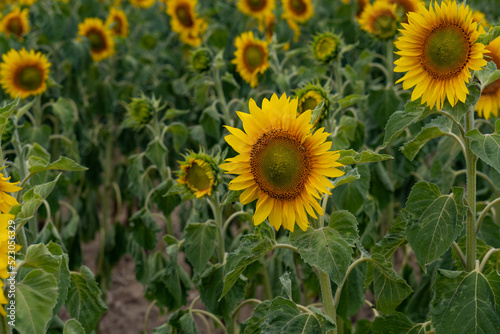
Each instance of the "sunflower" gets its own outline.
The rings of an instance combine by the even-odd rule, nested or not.
[[[111,31],[107,29],[102,20],[98,18],[86,18],[83,23],[78,24],[78,33],[79,35],[87,38],[89,42],[92,59],[97,62],[105,59],[111,56],[115,53],[115,44],[112,35]]]
[[[315,36],[312,45],[312,49],[314,58],[320,62],[327,63],[336,57],[338,53],[339,45],[340,41],[338,37],[334,34],[329,32],[325,32]]]
[[[267,41],[270,42],[272,39],[276,25],[276,16],[272,13],[265,17],[265,29]]]
[[[6,177],[0,173],[0,213],[8,213],[12,206],[19,204],[16,199],[7,193],[17,192],[21,190],[21,187],[15,186],[20,182],[12,183],[8,182],[10,179],[10,177]],[[6,167],[0,168],[0,169],[1,170]]]
[[[126,37],[129,32],[128,25],[128,21],[126,16],[123,10],[117,9],[111,6],[110,12],[105,24],[108,29],[110,29],[112,36],[119,36]]]
[[[24,49],[19,51],[12,49],[2,56],[2,62],[0,65],[0,83],[2,87],[12,98],[16,98],[20,94],[21,99],[34,95],[42,94],[47,88],[46,84],[49,74],[49,69],[51,65],[48,61],[45,55],[40,52],[36,52],[32,50],[29,52]],[[0,191],[2,190],[0,180]],[[1,211],[1,203],[0,208]]]
[[[488,22],[485,17],[485,14],[480,11],[474,11],[472,14],[472,21],[477,23],[478,25],[478,32],[481,34],[486,33],[486,29],[487,31],[490,27],[490,25]]]
[[[16,8],[5,16],[0,22],[0,32],[3,32],[6,36],[15,35],[20,41],[23,35],[28,33],[30,31],[29,18],[29,10]]]
[[[359,23],[362,29],[383,40],[391,38],[396,34],[399,17],[396,12],[396,4],[390,4],[382,0],[376,0],[373,4],[369,4],[365,7],[358,20]]]
[[[490,115],[492,114],[496,117],[498,116],[498,112],[500,108],[500,79],[497,80],[485,87],[481,93],[480,99],[478,101],[474,109],[478,112],[479,116],[489,119]],[[496,64],[497,68],[500,68],[500,37],[497,37],[487,45],[485,49],[489,51],[488,56],[492,57],[492,61]]]
[[[268,43],[265,41],[259,40],[255,38],[253,32],[245,32],[236,38],[235,42],[236,50],[234,54],[236,58],[232,60],[232,63],[236,65],[236,69],[244,80],[249,83],[252,88],[257,86],[258,82],[258,74],[263,73],[268,69],[270,65],[268,61]]]
[[[140,8],[148,8],[152,7],[155,3],[156,0],[129,0],[130,3],[134,6]]]
[[[251,98],[249,105],[250,114],[237,112],[243,123],[244,133],[241,129],[225,126],[231,134],[225,137],[226,142],[240,154],[235,157],[227,159],[220,167],[230,173],[239,175],[229,183],[229,190],[244,190],[240,196],[240,203],[245,204],[258,200],[253,218],[253,224],[258,225],[268,218],[271,225],[278,229],[281,225],[292,232],[296,222],[303,231],[309,226],[307,214],[317,219],[317,214],[323,215],[323,211],[317,200],[322,193],[330,194],[329,188],[334,187],[327,177],[339,177],[345,173],[335,167],[343,166],[337,162],[340,153],[329,151],[333,143],[325,141],[329,134],[324,132],[324,128],[311,132],[312,126],[309,122],[311,115],[310,109],[297,117],[297,99],[290,100],[284,93],[279,99],[274,93],[270,100],[264,99],[261,110]]]
[[[275,7],[275,0],[239,0],[237,6],[240,11],[245,14],[251,16],[255,18],[261,22],[265,21],[266,17],[273,14],[272,13]]]
[[[180,35],[180,38],[183,42],[192,46],[197,46],[201,44],[201,40],[200,35],[205,32],[207,25],[205,20],[196,16],[195,8],[198,0],[169,0],[167,3],[167,14],[171,17],[170,23],[172,30],[176,32]]]
[[[421,0],[381,0],[390,4],[396,4],[396,12],[399,17],[402,18],[402,22],[406,23],[408,22],[407,18],[407,14],[410,12],[417,12],[419,7],[419,5],[425,5],[425,2]]]
[[[206,195],[210,196],[213,188],[217,185],[217,176],[220,170],[217,165],[220,162],[219,157],[214,158],[202,151],[198,153],[192,152],[190,151],[188,155],[184,156],[185,160],[180,162],[180,170],[177,172],[178,176],[177,182],[180,184],[185,185],[196,198],[200,198]]]
[[[34,4],[34,3],[38,1],[39,0],[19,0],[16,2],[20,5],[23,5],[30,6]]]
[[[294,41],[297,41],[300,35],[300,29],[298,23],[302,24],[308,21],[314,14],[312,2],[311,0],[282,0],[283,13],[282,18],[286,19],[289,26],[294,32]]]
[[[396,47],[401,51],[395,52],[401,56],[396,62],[395,72],[407,72],[397,83],[403,81],[403,88],[408,89],[415,86],[410,100],[415,100],[422,96],[422,102],[433,108],[435,104],[440,110],[446,97],[453,107],[458,100],[464,102],[468,93],[466,85],[471,77],[470,70],[480,70],[487,62],[483,59],[484,45],[476,42],[479,35],[477,31],[477,23],[472,22],[472,16],[469,7],[462,4],[458,6],[454,1],[447,4],[443,2],[440,6],[436,4],[428,9],[419,5],[419,12],[410,12],[408,16],[409,24],[403,24],[402,35],[395,43]]]
[[[15,215],[7,214],[0,214],[0,278],[5,279],[11,276],[10,275],[8,270],[9,262],[9,255],[12,255],[12,252],[16,253],[20,250],[20,246],[14,243],[9,244],[10,239],[12,241],[16,234],[9,233],[9,221],[13,221]],[[3,292],[5,284],[1,279],[0,281],[0,304],[3,305],[7,304],[8,302]],[[0,305],[0,314],[6,316],[5,309]]]
[[[298,109],[299,115],[309,110],[314,110],[323,100],[324,104],[323,107],[316,120],[314,120],[314,125],[318,124],[319,122],[327,116],[328,111],[330,103],[327,91],[319,85],[315,84],[307,84],[306,86],[297,90],[296,94],[298,102]]]
[[[359,18],[364,10],[364,9],[368,4],[369,6],[370,1],[368,0],[357,0],[357,7],[356,14],[356,18]]]

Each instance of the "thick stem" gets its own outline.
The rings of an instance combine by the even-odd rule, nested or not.
[[[476,229],[476,169],[477,157],[471,150],[470,139],[467,138],[465,147],[466,149],[466,166],[467,188],[467,201],[469,208],[467,211],[466,232],[466,271],[472,271],[475,267],[477,242]],[[467,132],[474,129],[474,109],[472,108],[466,113],[466,126],[465,131]]]
[[[224,117],[224,121],[228,126],[232,126],[232,121],[229,112],[227,104],[222,85],[222,80],[221,82],[219,70],[220,69],[214,68],[214,83],[216,91],[218,98],[222,105],[222,109]]]
[[[338,96],[343,96],[343,86],[341,72],[341,61],[340,57],[337,57],[334,64],[334,74],[336,83],[337,93],[340,95]]]
[[[316,267],[316,271],[320,284],[323,304],[326,312],[328,316],[335,320],[336,318],[336,311],[334,303],[330,280],[329,276],[320,269]]]

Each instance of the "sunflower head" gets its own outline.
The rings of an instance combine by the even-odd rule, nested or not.
[[[190,64],[193,69],[197,72],[201,73],[206,71],[210,69],[212,58],[212,56],[210,50],[206,48],[199,48],[194,51],[191,56],[190,60]]]
[[[110,12],[105,24],[108,29],[110,29],[112,36],[118,36],[125,37],[129,34],[128,22],[127,18],[123,10],[117,9],[111,6]]]
[[[170,23],[172,30],[179,34],[180,38],[183,42],[192,46],[197,46],[201,44],[201,39],[200,35],[204,33],[207,27],[207,24],[205,20],[196,16],[195,8],[198,0],[169,0],[167,3],[167,13],[170,17]]]
[[[130,3],[134,6],[140,8],[148,8],[152,7],[155,3],[156,0],[129,0]]]
[[[337,56],[340,45],[340,40],[338,36],[330,32],[325,32],[315,36],[312,45],[312,50],[314,58],[320,62],[327,63],[334,59]]]
[[[239,0],[237,4],[238,9],[243,13],[247,15],[251,16],[259,20],[259,21],[263,21],[268,15],[272,15],[272,11],[274,10],[275,6],[275,0]]]
[[[235,157],[227,159],[221,168],[232,174],[239,175],[229,183],[229,190],[244,190],[240,196],[240,203],[245,204],[258,200],[253,218],[254,225],[258,225],[268,218],[271,225],[278,229],[281,225],[293,232],[296,222],[303,231],[309,226],[307,215],[317,218],[317,214],[323,215],[323,211],[317,200],[325,193],[330,194],[329,188],[334,188],[328,177],[339,177],[345,173],[335,167],[343,166],[337,162],[340,153],[329,151],[333,143],[325,141],[329,134],[324,132],[324,127],[312,132],[312,126],[309,121],[311,117],[311,110],[298,115],[296,99],[291,100],[284,94],[279,98],[274,94],[270,100],[264,99],[261,109],[250,99],[250,114],[238,112],[238,116],[241,118],[245,132],[239,129],[226,126],[231,134],[225,137],[226,142],[239,154]]]
[[[258,74],[263,73],[268,69],[270,65],[268,59],[269,54],[268,49],[268,43],[264,41],[255,38],[253,32],[245,32],[236,38],[235,42],[236,50],[234,54],[236,58],[232,60],[232,63],[236,65],[236,69],[244,80],[249,83],[251,87],[256,87],[258,83]]]
[[[370,4],[370,0],[356,0],[357,4],[356,14],[356,18],[360,19],[359,18],[364,10],[366,6]]]
[[[154,109],[152,104],[147,98],[144,97],[140,98],[133,98],[129,105],[130,117],[137,128],[141,128],[147,125],[152,119],[154,115]]]
[[[304,23],[308,21],[312,17],[314,13],[313,5],[311,0],[282,0],[283,11],[284,11],[283,17],[300,23]]]
[[[98,18],[86,18],[83,23],[78,24],[78,34],[83,37],[87,38],[89,42],[92,59],[95,61],[101,61],[111,56],[115,53],[115,45],[114,41],[112,37],[112,32],[107,28],[102,20]]]
[[[186,186],[186,191],[198,198],[202,197],[206,195],[210,196],[212,192],[218,184],[220,175],[220,170],[218,166],[220,162],[220,155],[213,157],[202,150],[198,153],[190,151],[184,157],[184,161],[179,161],[180,166],[180,170],[177,172],[178,176],[177,182]]]
[[[306,86],[297,90],[296,94],[298,102],[298,109],[299,115],[309,110],[314,110],[323,100],[324,104],[316,119],[314,120],[313,125],[316,125],[322,121],[327,116],[329,108],[330,103],[328,94],[326,90],[318,84],[307,84]]]
[[[15,186],[20,182],[12,183],[9,182],[10,178],[5,176],[4,174],[0,173],[0,212],[5,214],[9,212],[12,206],[19,204],[16,199],[12,196],[7,193],[17,192],[21,190],[21,187]],[[2,167],[0,170],[4,169],[6,167]]]
[[[474,11],[472,14],[472,21],[478,24],[478,31],[480,34],[484,34],[490,28],[490,24],[488,22],[485,17],[485,14],[480,11]]]
[[[407,13],[412,12],[417,12],[419,7],[419,5],[425,5],[425,2],[421,0],[382,0],[385,2],[396,5],[396,12],[401,19],[402,17],[402,22],[408,23],[407,22]]]
[[[482,90],[481,95],[475,107],[475,109],[482,118],[489,119],[492,113],[496,117],[498,117],[500,106],[500,79],[498,79],[491,83]],[[499,36],[487,45],[485,49],[489,51],[488,56],[491,57],[492,61],[496,64],[497,68],[500,68],[500,38]]]
[[[40,52],[36,52],[32,50],[28,52],[24,48],[19,51],[12,49],[2,56],[2,62],[0,65],[0,83],[2,87],[12,98],[16,98],[19,94],[22,99],[26,98],[30,96],[42,94],[47,88],[46,82],[49,76],[49,69],[51,65],[45,56]]]
[[[441,109],[446,98],[453,107],[458,100],[464,102],[468,93],[466,85],[471,77],[470,70],[479,71],[486,63],[483,57],[484,45],[476,42],[479,36],[477,29],[477,23],[473,22],[470,8],[464,4],[459,5],[454,1],[449,3],[443,2],[427,9],[421,5],[418,12],[409,12],[408,17],[409,24],[403,24],[402,35],[394,44],[401,51],[395,52],[401,56],[396,62],[395,72],[408,72],[397,83],[403,81],[403,88],[408,89],[415,86],[411,96],[411,101],[422,97],[422,102],[433,108],[436,104],[438,109]]]
[[[390,4],[382,0],[377,0],[373,4],[368,4],[364,9],[358,21],[362,29],[372,34],[378,38],[384,40],[392,38],[396,34],[399,17],[396,12],[396,4]]]
[[[7,36],[16,36],[20,41],[24,35],[30,31],[29,18],[29,10],[16,8],[12,11],[3,17],[0,23],[0,32],[4,33]]]

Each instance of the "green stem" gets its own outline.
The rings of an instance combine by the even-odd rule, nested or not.
[[[224,121],[228,126],[232,126],[232,121],[229,112],[223,89],[222,84],[220,77],[219,69],[218,68],[214,68],[214,83],[217,95],[219,100],[222,104],[222,110],[224,117]]]
[[[347,280],[349,275],[356,265],[357,265],[362,262],[371,260],[371,258],[367,257],[361,257],[353,262],[348,268],[343,280],[336,290],[334,301],[334,306],[335,310],[336,310],[339,304],[342,290]]]
[[[10,329],[8,325],[6,317],[2,316],[0,316],[0,321],[1,323],[0,327],[2,331],[1,333],[4,334],[11,334]]]
[[[491,208],[497,204],[500,203],[500,197],[498,197],[486,206],[481,213],[477,221],[476,234],[476,236],[479,232],[483,221],[486,215]]]
[[[218,193],[214,193],[211,199],[207,197],[207,201],[212,210],[216,224],[218,228],[217,239],[217,253],[220,263],[224,263],[225,259],[225,246],[224,242],[225,240],[223,232],[222,212],[222,208],[218,197]]]
[[[484,267],[485,267],[488,260],[491,255],[497,252],[500,252],[500,249],[491,248],[487,253],[486,253],[480,265],[479,270],[481,273],[484,269]]]
[[[469,208],[467,212],[466,233],[466,271],[471,272],[475,267],[477,245],[476,226],[476,169],[477,157],[470,148],[471,146],[470,139],[466,137],[466,157],[467,197],[467,201]],[[467,132],[474,129],[474,109],[472,106],[466,114],[466,124],[465,131]]]
[[[263,286],[265,299],[269,299],[268,300],[272,299],[272,291],[270,283],[269,277],[266,266],[263,266],[262,268]]]
[[[149,316],[150,312],[155,304],[156,304],[157,300],[155,299],[149,306],[147,310],[145,315],[144,328],[144,333],[148,333],[148,329],[147,328]]]
[[[215,316],[211,313],[203,310],[197,309],[192,309],[190,312],[193,314],[197,313],[202,314],[210,318],[216,322],[222,329],[225,334],[226,331],[227,333],[226,328],[222,322]]]
[[[343,86],[341,72],[341,61],[340,57],[337,57],[334,64],[334,73],[336,84],[337,94],[338,92],[339,96],[343,96]]]
[[[394,48],[393,43],[395,42],[391,39],[389,39],[386,43],[386,56],[387,76],[387,86],[390,87],[394,85],[393,72],[393,64],[394,60],[393,59]]]
[[[320,269],[315,266],[316,271],[320,284],[323,304],[326,312],[328,316],[335,320],[336,318],[336,310],[333,298],[333,295],[329,276]]]

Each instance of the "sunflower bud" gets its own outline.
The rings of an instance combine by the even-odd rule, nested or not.
[[[210,69],[212,58],[211,54],[209,50],[205,48],[199,48],[192,53],[190,61],[191,67],[197,72],[201,73],[206,71]]]
[[[296,94],[298,101],[298,112],[301,114],[308,110],[314,110],[324,100],[324,105],[314,121],[314,125],[318,124],[320,121],[326,117],[328,112],[330,103],[328,95],[325,89],[319,85],[312,84],[308,84],[303,88],[297,90]]]
[[[133,98],[131,103],[129,104],[130,114],[131,118],[137,126],[141,127],[146,125],[150,122],[153,117],[153,108],[151,104],[147,99],[143,98]]]
[[[340,40],[338,36],[329,32],[325,32],[316,36],[315,36],[313,41],[312,48],[314,58],[320,62],[327,63],[332,60],[337,56],[340,44]]]
[[[197,153],[190,151],[184,156],[185,160],[183,161],[179,161],[180,169],[177,173],[178,177],[177,182],[186,186],[186,192],[190,193],[197,198],[200,198],[206,195],[210,196],[213,189],[217,186],[220,173],[218,165],[221,159],[219,155],[213,157],[203,151]]]
[[[2,134],[1,138],[2,144],[5,143],[9,142],[11,140],[14,128],[14,124],[12,120],[12,119],[9,118]]]

